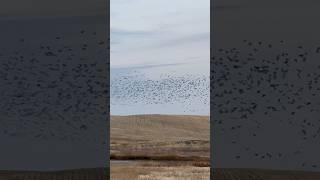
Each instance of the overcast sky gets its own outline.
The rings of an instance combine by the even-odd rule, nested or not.
[[[210,0],[199,0],[195,2],[194,0],[111,0],[111,68],[152,65],[197,62],[209,62],[210,16],[209,6]]]
[[[169,114],[209,114],[208,97],[209,76],[210,48],[210,0],[136,0],[111,0],[111,66],[111,114],[152,114],[156,113]],[[146,94],[153,94],[154,100],[145,98]],[[187,84],[198,84],[193,86],[187,87],[190,89],[182,89]],[[141,97],[137,95],[143,90]],[[163,85],[167,89],[160,89]],[[185,81],[180,81],[181,77]]]

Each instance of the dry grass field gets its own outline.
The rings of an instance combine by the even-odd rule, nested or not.
[[[210,171],[209,167],[200,167],[184,164],[174,164],[170,163],[152,162],[147,163],[141,162],[131,164],[127,165],[119,165],[111,164],[111,180],[134,180],[138,179],[139,180],[208,180],[210,175]]]
[[[138,115],[136,116],[112,116],[111,121],[111,179],[116,180],[210,180],[209,146],[209,117],[201,116]],[[213,176],[213,180],[305,180],[320,180],[320,173],[311,172],[293,171],[262,170],[256,169],[215,169]]]
[[[137,115],[133,116],[111,116],[111,179],[114,180],[167,180],[196,180],[209,179],[210,174],[209,163],[210,155],[209,132],[209,117],[203,116],[158,115]]]
[[[175,160],[173,158],[177,158],[176,160],[192,160],[194,159],[209,160],[210,145],[209,142],[209,118],[205,116],[185,116],[163,115],[139,115],[135,116],[111,116],[111,159],[145,159],[143,158],[158,160],[162,159],[167,160]]]

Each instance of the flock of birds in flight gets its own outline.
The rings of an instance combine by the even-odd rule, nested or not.
[[[108,86],[108,66],[106,62],[108,44],[106,40],[99,39],[100,35],[95,32],[81,30],[78,35],[85,41],[81,44],[77,43],[75,44],[69,43],[60,36],[55,37],[45,43],[39,44],[38,46],[32,45],[24,38],[16,39],[16,50],[3,50],[0,54],[0,81],[1,85],[0,90],[1,95],[0,110],[1,117],[0,124],[0,134],[12,137],[26,137],[46,139],[69,140],[83,139],[84,140],[88,137],[93,138],[97,141],[103,139],[105,145],[105,133],[107,110],[107,98],[109,94]],[[27,45],[30,50],[23,51]]]
[[[142,71],[137,73],[128,73],[130,74],[116,76],[112,78],[110,83],[111,85],[110,90],[111,96],[110,105],[130,105],[132,106],[147,105],[183,104],[186,113],[200,111],[205,108],[209,106],[209,89],[210,87],[209,76],[201,75],[187,74],[179,76],[167,73],[164,73],[159,76],[159,78],[148,78]],[[199,104],[195,106],[193,103],[198,102]]]
[[[287,45],[285,41],[281,41],[278,43],[270,43],[262,41],[254,41],[244,40],[239,47],[223,48],[215,48],[211,62],[211,79],[213,82],[211,85],[211,103],[214,116],[213,120],[215,125],[216,136],[230,137],[230,143],[235,145],[244,150],[245,154],[241,154],[235,152],[234,159],[237,160],[248,157],[263,160],[274,160],[288,157],[289,152],[282,152],[258,151],[245,142],[240,141],[241,137],[247,137],[259,142],[259,137],[267,130],[269,134],[275,132],[267,124],[272,123],[287,127],[294,130],[296,141],[300,143],[315,143],[320,137],[320,117],[319,119],[320,105],[319,99],[320,93],[320,60],[320,47],[305,47],[301,45]],[[319,168],[320,165],[315,162],[301,162],[301,168]],[[296,149],[291,155],[301,155],[304,151],[301,149]]]

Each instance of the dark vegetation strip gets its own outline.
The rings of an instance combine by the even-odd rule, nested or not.
[[[113,160],[148,160],[165,161],[209,161],[211,160],[207,157],[186,156],[167,155],[163,156],[146,156],[140,155],[116,155],[112,154],[114,155],[110,155],[110,159]]]

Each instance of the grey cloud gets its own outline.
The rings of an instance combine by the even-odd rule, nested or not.
[[[132,30],[128,30],[113,28],[111,27],[110,33],[111,35],[111,45],[118,45],[125,40],[129,38],[142,38],[154,35],[157,33],[154,31],[142,31]]]
[[[210,36],[210,32],[205,32],[207,33],[200,33],[187,36],[170,40],[164,41],[160,43],[157,43],[152,46],[148,46],[151,48],[159,48],[163,47],[174,46],[186,43],[198,42],[199,41],[208,40],[209,43]]]
[[[169,63],[167,64],[148,65],[141,65],[129,67],[122,67],[116,68],[112,68],[112,70],[128,70],[143,69],[155,68],[162,67],[177,66],[187,64],[185,63]]]
[[[112,35],[117,36],[140,36],[151,35],[155,33],[151,31],[140,31],[128,30],[113,28],[111,26],[111,37]]]
[[[178,0],[172,1],[168,0],[151,2],[146,0],[111,0],[111,35],[112,63],[111,67],[124,66],[128,67],[135,64],[146,63],[154,64],[161,63],[178,63],[187,59],[191,56],[203,56],[203,48],[209,47],[209,40],[210,36],[209,29],[209,0],[202,0],[194,4],[193,1]],[[193,45],[196,43],[200,45],[193,48],[192,51],[185,54],[175,53],[175,48],[178,51],[190,51],[189,45]],[[170,57],[173,59],[166,59]]]

